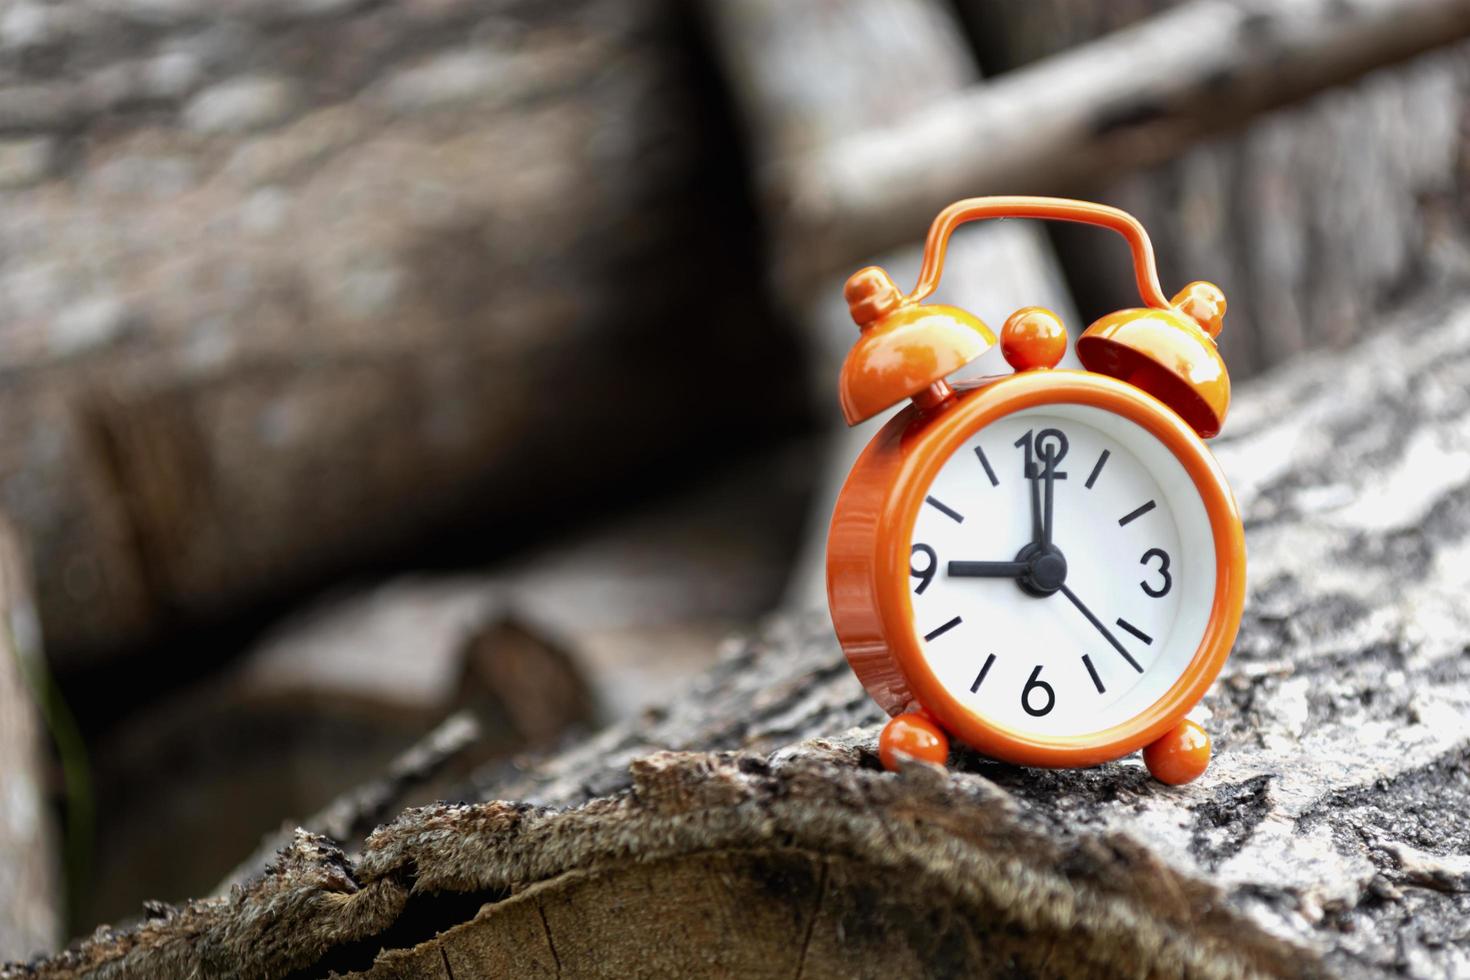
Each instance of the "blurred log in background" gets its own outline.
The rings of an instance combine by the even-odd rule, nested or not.
[[[66,935],[255,875],[297,822],[354,847],[401,806],[456,794],[562,801],[510,760],[686,698],[718,728],[720,683],[685,692],[727,633],[780,603],[820,605],[820,538],[831,493],[871,429],[833,433],[832,368],[853,334],[837,293],[851,268],[878,259],[905,279],[945,179],[974,194],[1020,189],[1091,196],[1134,210],[1153,232],[1166,287],[1204,276],[1224,284],[1232,309],[1222,341],[1237,381],[1311,347],[1341,347],[1372,332],[1423,290],[1451,295],[1466,276],[1465,154],[1470,12],[1447,0],[1359,0],[1349,3],[859,0],[814,4],[735,0],[696,7],[665,0],[339,0],[311,5],[24,1],[0,16],[0,500],[29,556],[48,664],[86,734],[101,818],[94,852],[65,854],[87,877],[72,893]],[[996,323],[1021,304],[1053,304],[1077,331],[1094,315],[1135,302],[1123,251],[1110,236],[1010,223],[958,235],[944,294]],[[787,741],[872,719],[860,690],[820,654],[809,662],[843,712],[810,717],[793,687],[764,702]],[[25,955],[58,939],[55,883],[39,871],[15,932],[0,926],[0,958]],[[598,763],[568,772],[580,800],[625,789],[628,753],[663,742],[582,742]],[[1234,30],[1194,40],[1208,58],[1151,75],[1137,55],[1155,34],[1207,22]],[[1,717],[0,751],[35,759],[36,712]],[[866,147],[893,149],[934,182],[892,187]],[[43,756],[25,779],[58,802],[77,769]],[[1014,116],[1030,93],[1079,113],[1060,128]],[[778,746],[730,731],[665,740],[690,749]],[[903,143],[953,119],[987,140]],[[823,212],[855,188],[878,189],[849,214]],[[1275,409],[1287,416],[1309,393],[1282,382]],[[0,676],[0,706],[26,703],[20,687]],[[1242,465],[1243,486],[1269,477]]]
[[[1351,85],[1251,121],[1248,128],[1186,149],[1180,157],[1089,189],[1096,198],[1131,211],[1147,225],[1156,246],[1163,281],[1180,283],[1204,276],[1222,285],[1230,301],[1230,328],[1220,339],[1234,377],[1243,378],[1310,347],[1341,347],[1373,329],[1395,304],[1442,279],[1463,277],[1470,263],[1465,222],[1466,123],[1470,116],[1470,53],[1461,45],[1374,73]],[[1181,4],[1179,0],[958,0],[960,13],[976,41],[980,56],[993,71],[1014,70]],[[1090,318],[1133,303],[1126,254],[1104,238],[1064,227],[1052,229],[1079,302]],[[1401,17],[1426,16],[1426,12],[1403,9]]]
[[[525,614],[532,580],[563,601],[564,632],[581,641],[600,629],[599,657],[627,664],[643,627],[703,665],[722,631],[775,601],[802,484],[748,480],[764,537],[726,538],[698,511],[650,547],[636,539],[648,516],[578,566],[578,549],[612,513],[736,474],[782,432],[800,432],[806,401],[797,342],[757,284],[762,274],[738,141],[690,15],[676,4],[589,1],[560,3],[112,4],[14,4],[0,32],[0,321],[0,506],[22,529],[31,555],[48,657],[92,743],[102,825],[90,887],[76,899],[77,930],[136,909],[140,899],[205,890],[282,820],[302,817],[381,765],[459,704],[477,704],[493,751],[505,752],[595,722],[598,696],[621,706],[654,663],[594,693],[547,616],[522,637],[583,693],[537,719],[510,715],[542,682],[485,677],[475,663],[513,655],[494,623]],[[322,626],[271,625],[325,589],[367,592],[334,640]],[[471,580],[393,590],[370,585],[381,574],[467,570]],[[517,551],[571,551],[570,568],[537,577]],[[661,610],[650,573],[683,587]],[[344,646],[377,652],[363,661],[331,657]],[[641,582],[643,599],[612,614]]]
[[[688,451],[709,460],[749,444],[792,416],[793,341],[751,280],[755,232],[742,199],[743,177],[713,78],[676,6],[590,0],[584,3],[243,5],[221,13],[208,4],[24,4],[10,15],[3,74],[6,183],[0,286],[5,305],[0,502],[29,533],[49,646],[60,669],[87,668],[170,629],[292,594],[371,561],[401,562],[437,533],[495,548],[497,537],[534,538],[528,524],[562,525],[597,493],[645,493],[650,468]],[[737,398],[718,381],[755,380],[760,397]]]

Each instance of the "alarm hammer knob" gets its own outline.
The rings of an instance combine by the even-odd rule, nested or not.
[[[1223,291],[1213,283],[1205,281],[1198,281],[1188,284],[1171,299],[1172,306],[1192,319],[1213,339],[1217,338],[1222,328],[1227,305]]]
[[[879,267],[866,267],[848,279],[844,292],[852,316],[862,332],[844,361],[839,381],[839,401],[849,426],[869,418],[906,399],[915,399],[925,411],[934,407],[930,389],[988,350],[996,340],[991,330],[971,313],[953,306],[917,303],[900,294],[889,275]]]
[[[844,295],[849,305],[850,314],[857,325],[864,329],[899,306],[902,298],[898,289],[886,271],[876,266],[868,266],[853,274],[847,281],[844,288]]]

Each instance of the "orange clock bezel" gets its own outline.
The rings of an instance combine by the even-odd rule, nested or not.
[[[1245,544],[1238,510],[1221,469],[1196,433],[1173,411],[1146,392],[1106,376],[1070,370],[1036,370],[960,390],[954,399],[926,412],[911,404],[876,434],[852,470],[835,507],[828,549],[828,593],[834,627],[852,668],[871,695],[891,715],[920,708],[958,739],[984,755],[1020,764],[1055,768],[1089,766],[1124,756],[1160,738],[1178,724],[1213,683],[1233,647],[1245,598]],[[999,418],[1030,407],[1062,403],[1089,405],[1129,419],[1156,436],[1182,464],[1199,492],[1210,523],[1216,558],[1216,588],[1205,634],[1190,663],[1166,693],[1135,717],[1103,731],[1078,736],[1036,737],[982,719],[947,691],[929,667],[915,629],[909,592],[909,542],[920,505],[938,471],[968,437]]]

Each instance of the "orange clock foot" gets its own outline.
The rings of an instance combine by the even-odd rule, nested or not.
[[[1157,780],[1170,785],[1179,785],[1193,781],[1205,772],[1211,757],[1211,741],[1207,733],[1197,724],[1186,720],[1161,738],[1145,748],[1143,754],[1145,763],[1150,772]]]
[[[879,742],[879,753],[883,766],[890,771],[897,771],[901,765],[900,755],[906,756],[942,766],[947,762],[949,751],[949,741],[943,730],[934,722],[922,714],[908,713],[893,717],[883,728]]]

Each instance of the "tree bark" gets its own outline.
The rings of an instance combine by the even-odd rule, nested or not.
[[[1395,326],[1346,354],[1315,356],[1241,390],[1218,454],[1242,504],[1250,553],[1250,594],[1236,651],[1197,714],[1215,738],[1216,758],[1201,781],[1178,789],[1153,783],[1136,757],[1081,771],[1019,769],[957,750],[948,775],[921,767],[887,775],[874,758],[880,713],[853,679],[823,617],[774,620],[666,708],[556,754],[482,772],[461,800],[406,812],[349,856],[324,839],[301,833],[266,873],[222,898],[152,910],[153,919],[127,932],[104,931],[59,957],[7,970],[5,977],[327,976],[328,972],[384,978],[521,976],[660,974],[1191,976],[1448,976],[1470,969],[1470,832],[1462,817],[1470,792],[1470,608],[1470,306],[1464,293],[1403,312]]]
[[[43,730],[39,696],[45,674],[40,651],[36,614],[21,549],[14,530],[8,522],[0,521],[0,960],[53,951],[61,935],[61,897],[56,836],[52,825],[47,757],[43,753]]]
[[[90,666],[167,628],[216,618],[320,583],[342,569],[395,558],[457,520],[492,550],[499,534],[620,483],[677,449],[743,436],[789,414],[798,391],[789,341],[757,290],[728,288],[756,267],[745,224],[725,217],[741,200],[686,17],[673,2],[576,1],[237,3],[91,1],[17,6],[0,35],[0,174],[7,218],[0,227],[0,418],[0,498],[31,544],[49,655],[62,670]],[[714,363],[727,378],[759,373],[762,398],[712,397],[708,375],[689,366]]]

